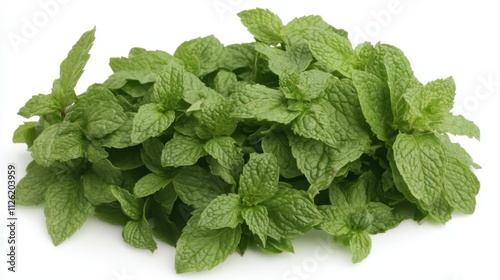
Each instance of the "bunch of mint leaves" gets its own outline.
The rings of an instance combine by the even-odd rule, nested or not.
[[[242,255],[250,245],[271,253],[293,252],[292,239],[311,230],[323,230],[351,250],[353,263],[367,258],[371,247],[370,235],[385,232],[406,219],[421,221],[427,218],[446,223],[454,210],[473,214],[479,182],[472,170],[479,167],[459,144],[452,142],[450,134],[479,139],[479,129],[473,122],[451,113],[456,88],[452,77],[423,84],[418,81],[402,51],[392,45],[363,43],[353,48],[345,31],[332,27],[319,16],[299,17],[285,24],[271,11],[257,8],[238,13],[242,21],[256,41],[225,46],[212,35],[183,42],[173,54],[136,48],[131,49],[128,57],[110,58],[112,73],[104,82],[91,85],[84,93],[77,95],[74,89],[82,73],[94,40],[95,29],[84,33],[61,64],[59,78],[54,81],[51,93],[35,95],[20,109],[19,115],[28,118],[38,116],[38,121],[27,121],[14,132],[13,142],[26,144],[33,158],[17,188],[16,203],[27,206],[44,204],[47,228],[54,244],[58,245],[76,232],[91,215],[110,223],[123,226],[123,240],[134,247],[155,251],[158,239],[176,247],[175,269],[179,273],[212,269],[235,251]]]

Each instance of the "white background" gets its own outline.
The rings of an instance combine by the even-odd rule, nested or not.
[[[498,143],[500,92],[500,4],[494,1],[412,1],[408,0],[346,1],[261,1],[239,0],[175,1],[110,1],[40,0],[34,1],[0,0],[0,150],[0,181],[0,279],[92,279],[101,280],[192,279],[406,279],[446,280],[500,279],[499,256],[500,249],[499,222],[500,189],[498,185]],[[457,215],[444,226],[427,222],[421,225],[409,220],[385,234],[374,236],[371,255],[360,264],[351,264],[349,252],[344,248],[330,244],[326,235],[316,231],[295,240],[295,254],[269,255],[250,249],[244,257],[234,254],[225,262],[211,271],[176,275],[174,269],[175,249],[162,243],[153,254],[133,248],[121,241],[121,229],[92,218],[71,238],[58,247],[53,246],[45,228],[45,220],[42,207],[18,207],[18,264],[16,273],[7,272],[6,259],[6,163],[15,163],[21,177],[30,157],[24,145],[11,143],[11,134],[24,120],[15,113],[34,94],[49,93],[53,79],[58,78],[59,64],[82,33],[97,26],[97,37],[86,70],[76,90],[79,94],[92,83],[104,81],[111,72],[107,65],[109,57],[126,56],[131,46],[163,50],[173,53],[180,43],[193,38],[213,34],[226,44],[253,40],[236,16],[237,11],[256,7],[269,8],[287,22],[295,17],[312,14],[320,15],[331,25],[348,30],[353,44],[365,41],[390,43],[402,49],[409,58],[416,74],[422,82],[453,75],[457,85],[455,109],[478,124],[481,129],[481,142],[464,138],[458,139],[484,168],[476,173],[482,183],[474,215]]]

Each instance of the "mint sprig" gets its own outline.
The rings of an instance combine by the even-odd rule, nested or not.
[[[36,116],[39,120],[22,123],[13,135],[13,143],[26,143],[33,158],[17,188],[17,203],[21,205],[44,205],[48,231],[54,244],[58,245],[75,233],[92,214],[106,222],[123,226],[123,240],[134,247],[155,251],[158,239],[177,247],[175,266],[178,273],[211,269],[222,262],[235,251],[241,254],[252,244],[270,253],[293,252],[293,238],[314,229],[322,230],[333,236],[334,240],[350,248],[353,262],[362,261],[371,252],[371,236],[392,229],[405,219],[448,221],[455,210],[469,214],[474,212],[480,184],[473,171],[479,167],[459,144],[452,142],[450,134],[480,139],[479,128],[472,122],[451,112],[456,89],[453,78],[438,79],[423,85],[414,75],[410,63],[401,50],[391,45],[364,43],[353,47],[344,30],[334,28],[318,16],[301,17],[284,24],[276,14],[262,8],[239,12],[242,23],[254,37],[256,42],[224,46],[214,35],[183,42],[172,55],[165,52],[133,48],[127,57],[111,58],[112,75],[77,95],[74,90],[86,64],[94,39],[95,29],[84,33],[61,64],[60,77],[54,81],[51,93],[34,95],[18,112],[27,119]]]

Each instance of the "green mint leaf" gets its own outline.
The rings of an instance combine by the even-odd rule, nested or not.
[[[329,188],[329,199],[332,206],[339,208],[345,209],[349,209],[352,207],[351,206],[348,201],[345,194],[341,189],[341,184],[332,184]]]
[[[245,68],[249,68],[253,67],[256,60],[255,43],[243,43],[239,44],[226,45],[225,49],[225,53],[223,61],[221,67],[233,71],[236,69]]]
[[[85,130],[88,135],[93,138],[100,138],[114,131],[120,127],[127,120],[127,116],[123,112],[123,108],[116,103],[112,103],[107,101],[101,101],[93,104],[91,108],[87,108],[84,112],[84,117],[86,124]]]
[[[264,247],[266,246],[267,234],[268,233],[269,221],[268,212],[266,207],[261,205],[255,205],[250,207],[246,207],[241,210],[241,214],[246,223],[251,231],[259,237]]]
[[[143,201],[137,198],[125,189],[119,187],[113,186],[111,189],[113,196],[117,199],[121,206],[122,212],[129,217],[134,220],[140,220],[143,214]]]
[[[286,49],[286,51],[282,51],[270,53],[266,52],[266,54],[268,57],[268,64],[271,71],[281,77],[285,73],[299,73],[307,69],[311,63],[313,59],[312,53],[311,53],[307,44],[296,44],[298,45],[293,45]],[[262,48],[277,50],[272,48],[268,46],[263,46],[258,44],[255,48],[260,52],[262,51]],[[256,47],[260,46],[259,48]]]
[[[72,103],[76,98],[74,89],[84,70],[85,65],[90,57],[89,53],[95,38],[95,28],[84,33],[70,51],[67,56],[60,65],[60,78],[54,81],[52,92],[52,96],[57,102],[61,109],[63,109]]]
[[[270,11],[266,9],[256,8],[257,9],[247,10],[238,13],[242,23],[248,30],[257,40],[270,45],[275,45],[282,42],[281,35],[281,29],[283,28],[283,24],[280,18],[276,15]]]
[[[182,135],[180,134],[175,134],[173,138],[165,144],[165,146],[162,152],[162,165],[165,167],[169,166],[176,167],[183,166],[187,166],[195,164],[199,159],[207,154],[204,149],[204,145],[199,139]]]
[[[358,96],[362,112],[367,122],[370,126],[372,130],[381,141],[388,141],[394,132],[392,125],[394,121],[393,118],[389,91],[387,85],[374,75],[366,72],[354,70],[352,75],[353,83],[358,93]]]
[[[68,122],[63,122],[48,127],[40,134],[34,142],[32,147],[34,159],[41,165],[47,167],[55,160],[66,161],[84,156],[85,147],[84,149],[82,134],[80,128],[76,124]]]
[[[136,248],[149,250],[152,252],[156,250],[157,246],[156,242],[153,237],[153,232],[146,219],[142,218],[141,220],[137,221],[128,221],[123,230],[122,236],[125,242],[131,245]]]
[[[111,190],[114,187],[119,187],[111,183],[105,181],[108,181],[108,178],[99,176],[95,171],[89,170],[83,177],[82,183],[85,196],[93,205],[97,205],[105,203],[109,203],[115,201],[116,199]]]
[[[309,104],[309,105],[291,124],[291,128],[294,133],[303,137],[321,141],[326,144],[333,147],[337,145],[335,134],[336,125],[330,117],[333,113],[335,109],[333,107],[326,99],[319,99]]]
[[[240,225],[243,221],[241,213],[241,207],[240,196],[236,194],[224,194],[220,195],[211,201],[203,211],[200,217],[200,221],[199,225],[203,228],[210,229],[214,229],[212,230],[228,227],[233,229]]]
[[[33,143],[37,136],[36,129],[37,122],[25,122],[17,128],[14,133],[12,139],[13,143],[26,143],[28,147],[31,147]]]
[[[285,133],[280,133],[272,132],[268,134],[262,140],[261,145],[264,152],[267,153],[272,154],[276,157],[278,166],[279,166],[280,174],[285,178],[293,178],[301,175],[302,174],[298,168],[296,161],[292,154],[289,141]]]
[[[114,166],[122,170],[131,170],[135,169],[144,165],[141,158],[140,150],[140,146],[134,146],[121,149],[107,149],[108,155],[109,153],[108,159],[112,164]]]
[[[46,225],[50,236],[54,245],[58,245],[75,233],[93,213],[94,208],[90,202],[85,198],[81,184],[79,179],[69,175],[68,175],[59,178],[48,186],[45,197],[45,207]]]
[[[476,202],[475,197],[479,190],[479,182],[468,166],[463,165],[460,161],[451,157],[447,157],[447,159],[443,169],[444,169],[443,185],[444,187],[444,197],[449,204],[454,208],[464,213],[471,214],[474,212]]]
[[[133,192],[135,196],[139,198],[148,196],[164,188],[174,180],[171,176],[160,175],[153,173],[149,173],[137,181],[134,187],[134,191]]]
[[[371,239],[368,233],[364,231],[358,232],[360,231],[354,231],[349,234],[349,247],[351,251],[352,255],[352,263],[356,263],[360,262],[368,256],[371,250]]]
[[[409,128],[404,118],[408,110],[408,104],[404,97],[406,92],[413,87],[420,85],[414,76],[413,71],[408,60],[405,56],[402,51],[392,46],[384,45],[385,56],[384,57],[384,64],[386,69],[388,86],[389,86],[392,112],[394,117],[394,124],[397,128],[405,130]]]
[[[317,98],[325,95],[325,90],[328,84],[329,79],[331,78],[331,74],[318,70],[309,70],[299,73],[284,73],[280,78],[280,87],[283,92],[288,99],[293,99],[301,101],[310,101]]]
[[[126,118],[124,122],[116,129],[112,132],[100,139],[103,147],[122,149],[133,145],[131,137],[131,132],[133,128],[133,122],[135,117],[137,113],[133,112],[126,112],[125,114]]]
[[[433,134],[407,134],[401,133],[397,136],[393,147],[395,163],[404,180],[408,185],[410,191],[415,198],[422,201],[426,204],[430,205],[439,197],[442,186],[442,177],[440,173],[445,163],[445,158],[444,151],[438,139]]]
[[[421,203],[417,203],[417,204],[421,210],[422,209],[429,216],[443,224],[444,224],[451,219],[451,215],[454,210],[454,209],[448,202],[444,197],[442,194],[441,196],[436,199],[431,205],[426,205]]]
[[[213,35],[201,38],[198,38],[182,43],[176,50],[174,54],[175,57],[182,61],[187,71],[199,77],[204,76],[216,70],[221,64],[224,57],[224,46]]]
[[[186,102],[190,104],[193,104],[200,101],[213,98],[219,100],[221,96],[218,92],[207,86],[197,77],[189,72],[185,71],[184,74],[184,93],[183,97]]]
[[[432,130],[437,132],[444,133],[450,133],[454,135],[464,135],[470,138],[475,138],[479,140],[480,138],[480,129],[471,121],[466,119],[461,115],[455,115],[447,114],[441,120],[436,123],[432,124]]]
[[[279,171],[279,167],[275,156],[271,154],[254,154],[250,154],[250,158],[243,168],[242,174],[240,178],[239,191],[243,204],[247,206],[255,205],[272,197],[278,189]]]
[[[236,92],[231,97],[235,102],[234,116],[242,118],[254,118],[258,120],[264,120],[273,121],[284,124],[288,124],[300,114],[300,112],[292,112],[287,109],[287,100],[281,92],[277,90],[268,88],[258,84],[245,84],[237,87]]]
[[[45,199],[45,194],[48,188],[51,184],[55,182],[56,178],[56,174],[51,170],[38,164],[34,160],[26,167],[26,174],[18,183],[16,187],[15,196],[16,194],[15,200],[16,204],[20,205],[29,206],[38,205],[44,203]]]
[[[319,211],[324,218],[318,226],[319,228],[332,235],[335,236],[347,234],[350,232],[350,227],[348,221],[348,211],[347,213],[348,208],[339,207],[331,205],[323,205],[318,207]]]
[[[182,273],[196,271],[208,270],[223,262],[228,256],[236,250],[241,238],[241,229],[238,225],[236,228],[225,228],[213,230],[209,229],[204,229],[199,226],[200,217],[200,211],[195,211],[183,231],[176,245],[175,269],[177,273]]]
[[[94,215],[101,220],[114,225],[118,225],[125,226],[130,219],[129,217],[125,215],[122,211],[119,203],[116,200],[115,202],[106,204],[97,205],[95,208]]]
[[[18,111],[18,115],[22,116],[26,118],[29,118],[33,116],[41,116],[47,114],[53,113],[54,112],[58,112],[59,108],[57,102],[52,95],[39,94],[31,97],[22,108]]]
[[[161,141],[156,138],[150,138],[143,143],[143,149],[141,149],[141,159],[146,167],[152,172],[161,175],[169,172],[169,168],[166,168],[161,165],[161,156],[164,145]]]
[[[290,239],[297,235],[302,234],[310,230],[314,226],[321,222],[321,215],[314,203],[310,199],[306,197],[305,193],[299,191],[291,188],[281,186],[274,196],[261,204],[267,208],[269,217],[269,228],[268,235],[278,240],[282,238]]]
[[[472,158],[467,152],[460,144],[451,142],[450,137],[447,135],[440,135],[438,137],[441,142],[441,143],[445,150],[445,154],[449,157],[456,159],[469,168],[470,166],[476,169],[480,169],[481,168],[478,164],[474,163],[473,159]]]
[[[133,80],[137,81],[141,84],[155,82],[160,72],[164,71],[165,67],[170,63],[172,63],[173,57],[168,53],[161,51],[144,51],[138,54],[133,54],[135,49],[131,49],[128,59],[124,57],[110,59],[110,66],[114,73],[105,81],[104,85],[111,89],[119,89],[126,85],[129,80]]]
[[[181,65],[177,63],[172,61],[159,74],[153,87],[153,93],[154,99],[157,103],[161,103],[165,109],[172,110],[178,108],[178,103],[182,100],[184,91],[184,80],[185,72]]]
[[[392,209],[388,205],[378,202],[369,202],[365,207],[370,214],[373,218],[373,220],[367,229],[370,234],[382,233],[397,226],[402,220],[402,217],[393,213]]]
[[[375,76],[384,83],[387,84],[388,79],[384,59],[386,52],[386,45],[381,44],[377,43],[374,47],[370,57],[365,67],[366,72]]]
[[[307,39],[311,30],[318,30],[318,31],[331,29],[332,27],[319,16],[310,15],[312,16],[307,16],[295,18],[284,26],[281,33],[282,33],[285,44],[289,46],[293,46],[299,44],[307,43],[309,41]]]
[[[216,159],[212,157],[207,157],[206,160],[209,166],[210,172],[214,175],[218,176],[228,184],[232,185],[236,185],[237,178],[241,174],[237,173],[242,171],[241,170],[243,166],[243,161],[241,164],[236,171],[236,169],[229,169],[225,167]]]
[[[214,79],[214,89],[218,92],[227,97],[233,90],[235,85],[237,82],[237,75],[232,72],[224,70],[220,70],[217,74]]]
[[[219,99],[208,99],[204,101],[201,105],[201,112],[199,116],[200,123],[204,125],[207,130],[214,136],[228,136],[232,134],[236,129],[238,120],[232,116],[234,108],[234,104],[232,101],[218,98]]]
[[[330,29],[314,29],[305,34],[309,47],[313,55],[318,61],[323,63],[331,69],[339,72],[346,77],[351,77],[352,66],[355,55],[350,41],[345,37]]]
[[[236,145],[235,140],[231,137],[216,137],[206,142],[204,146],[205,151],[211,156],[218,161],[221,166],[227,169],[230,174],[234,174],[236,175],[240,173],[244,164],[243,155],[240,150]]]
[[[199,166],[184,167],[174,178],[173,184],[178,195],[183,202],[195,208],[204,208],[214,199],[218,196],[225,193],[225,189],[227,184],[218,177],[213,175],[208,171]]]
[[[133,120],[131,135],[131,143],[140,143],[144,141],[149,138],[158,136],[170,126],[173,122],[175,118],[175,112],[171,110],[165,111],[163,110],[162,106],[158,104],[150,103],[141,106],[138,111]]]

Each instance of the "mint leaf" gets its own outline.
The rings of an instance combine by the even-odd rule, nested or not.
[[[119,149],[128,147],[133,145],[131,137],[131,133],[133,126],[134,117],[138,114],[134,112],[126,112],[125,114],[126,118],[124,122],[116,129],[112,132],[101,138],[102,146],[111,148],[115,148]]]
[[[276,15],[270,11],[266,9],[256,8],[257,9],[248,10],[237,13],[243,24],[248,30],[257,40],[271,45],[275,45],[282,42],[281,35],[280,35],[283,24],[280,18]]]
[[[192,165],[196,163],[198,159],[206,155],[203,144],[199,139],[182,135],[180,134],[175,134],[173,138],[165,144],[165,146],[162,152],[162,165],[166,167],[171,166],[175,167]]]
[[[237,75],[232,72],[224,70],[220,70],[217,74],[214,79],[214,89],[218,92],[227,97],[232,92],[234,87],[237,82]]]
[[[139,199],[133,196],[130,192],[125,189],[119,187],[113,186],[111,189],[113,196],[117,199],[121,206],[122,212],[129,217],[134,220],[140,220],[143,213],[143,202]]]
[[[302,101],[309,101],[325,95],[325,90],[331,77],[331,75],[322,71],[316,70],[308,70],[310,71],[305,71],[298,74],[293,72],[289,74],[285,72],[280,79],[280,86],[285,95],[289,99],[294,99]]]
[[[310,15],[312,16],[307,16],[295,18],[284,26],[281,33],[282,33],[285,44],[291,46],[307,42],[309,41],[307,39],[310,34],[310,30],[319,30],[317,31],[326,30],[332,28],[329,24],[324,21],[320,16]]]
[[[268,235],[276,239],[287,238],[292,238],[297,235],[305,233],[320,222],[321,215],[312,201],[307,198],[304,194],[297,190],[286,187],[280,187],[272,198],[261,204],[267,208],[269,217],[269,228]]]
[[[117,129],[126,121],[127,117],[123,112],[122,107],[116,103],[113,103],[105,101],[103,101],[92,104],[92,108],[87,108],[84,113],[84,118],[86,122],[86,126],[85,129],[88,135],[93,138],[101,138]]]
[[[36,130],[36,126],[37,122],[25,122],[17,128],[14,132],[13,137],[12,139],[13,143],[25,143],[30,147],[33,143],[37,136]]]
[[[216,70],[221,65],[224,55],[224,47],[213,35],[201,38],[197,38],[183,43],[176,49],[174,56],[182,61],[187,71],[190,72],[199,77],[204,76]]]
[[[18,115],[22,116],[26,118],[29,118],[33,116],[40,116],[58,111],[59,108],[57,102],[52,95],[37,94],[31,97],[22,108],[18,111]]]
[[[282,52],[278,55],[270,56],[268,61],[270,70],[276,74],[280,76],[285,72],[292,73],[299,73],[307,69],[311,63],[313,59],[312,54],[307,44],[296,44],[298,45],[293,45],[286,49],[286,51]]]
[[[233,138],[229,137],[218,137],[210,140],[205,143],[204,148],[207,153],[219,162],[220,165],[226,169],[232,174],[234,173],[239,174],[244,163],[243,156],[236,144]]]
[[[301,175],[301,173],[297,166],[296,160],[293,156],[287,136],[283,133],[276,133],[272,132],[267,135],[262,140],[261,145],[264,152],[267,153],[272,154],[276,157],[280,172],[281,175],[286,178],[293,178]]]
[[[242,43],[240,44],[233,44],[225,46],[225,53],[223,61],[221,67],[232,71],[237,69],[253,67],[256,60],[255,43]]]
[[[255,205],[250,207],[246,207],[241,210],[241,214],[246,223],[251,231],[258,236],[265,247],[266,245],[267,236],[269,224],[269,220],[267,208],[261,205]]]
[[[139,198],[148,196],[155,193],[164,188],[173,181],[173,177],[164,175],[160,175],[153,173],[149,173],[137,181],[134,187],[134,191],[133,192],[135,196]]]
[[[352,255],[352,261],[353,263],[357,263],[361,261],[366,258],[369,254],[371,249],[371,239],[368,233],[363,231],[361,232],[357,232],[355,231],[349,234],[349,245]]]
[[[109,203],[115,201],[116,199],[111,190],[114,187],[119,187],[108,181],[110,180],[108,178],[99,176],[95,171],[91,170],[84,174],[82,182],[84,192],[86,199],[94,205]]]
[[[16,204],[20,205],[29,206],[38,205],[44,203],[45,199],[45,194],[48,188],[51,184],[55,182],[56,176],[51,169],[42,166],[36,163],[36,161],[32,161],[26,168],[26,174],[18,183],[16,187],[15,196],[16,194],[15,200]]]
[[[394,159],[398,169],[408,186],[410,191],[414,197],[429,205],[431,204],[439,197],[442,184],[442,178],[440,172],[445,163],[445,158],[444,151],[441,146],[439,140],[431,134],[406,134],[402,133],[397,136],[393,147],[394,155]]]
[[[151,137],[155,137],[159,135],[169,127],[173,122],[175,118],[175,112],[171,110],[165,111],[163,109],[159,104],[155,104],[154,103],[142,105],[133,120],[131,136],[131,143],[140,143]]]
[[[84,151],[83,140],[81,130],[76,124],[69,122],[62,122],[48,127],[40,134],[34,142],[32,147],[34,159],[41,165],[47,167],[55,160],[62,161],[66,161],[84,156]]]
[[[463,135],[467,136],[471,138],[475,138],[479,140],[480,136],[480,131],[476,124],[471,121],[466,119],[461,115],[455,115],[447,114],[443,119],[432,125],[432,129],[437,132],[444,133],[450,133],[454,135]]]
[[[54,245],[58,245],[71,236],[77,231],[92,214],[94,208],[90,202],[85,198],[80,180],[70,175],[66,175],[58,179],[48,186],[45,197],[45,207],[46,225],[50,236]]]
[[[241,229],[239,226],[235,228],[225,228],[213,230],[199,227],[200,216],[199,212],[195,212],[184,229],[176,245],[175,269],[177,273],[183,273],[193,271],[199,271],[211,269],[226,259],[229,255],[235,251],[240,241],[241,235]]]
[[[198,166],[184,167],[174,178],[173,184],[178,195],[183,202],[195,208],[204,208],[214,199],[225,192],[226,183],[216,176],[212,175],[209,171]]]
[[[208,99],[203,102],[201,106],[201,112],[199,116],[200,123],[204,125],[207,130],[214,136],[228,136],[232,134],[236,129],[238,120],[232,116],[234,108],[234,103],[228,100],[219,98],[217,99]]]
[[[184,91],[184,82],[185,72],[181,65],[172,61],[165,67],[163,71],[159,72],[158,76],[155,83],[153,87],[153,94],[155,102],[162,104],[162,108],[172,110],[178,108],[178,103],[182,100]]]
[[[461,212],[470,214],[474,212],[476,202],[475,197],[479,190],[479,182],[475,176],[468,167],[463,165],[459,160],[450,157],[448,157],[444,166],[443,187],[444,185],[444,196],[447,202],[453,207]]]
[[[201,214],[199,226],[203,228],[210,229],[214,230],[228,227],[233,229],[243,222],[243,219],[241,215],[241,207],[240,196],[236,194],[224,194],[218,196],[210,202]]]
[[[319,211],[325,219],[317,226],[321,229],[330,234],[335,236],[340,235],[348,234],[350,231],[350,227],[348,221],[348,213],[345,208],[335,206],[331,205],[325,205],[317,207]]]
[[[156,242],[153,237],[153,232],[146,219],[142,218],[141,220],[137,221],[128,221],[123,230],[123,238],[125,242],[131,245],[136,248],[149,250],[152,252],[156,250],[157,246]]]
[[[245,84],[237,87],[235,93],[231,97],[235,102],[234,116],[242,118],[254,118],[258,120],[263,120],[274,121],[279,123],[288,124],[300,114],[300,112],[292,112],[287,109],[287,101],[284,95],[280,91],[268,88],[264,86],[256,84],[255,85]]]
[[[134,54],[134,50],[138,49],[132,49],[129,54],[128,58],[123,57],[117,58],[111,58],[109,63],[114,73],[105,81],[104,85],[111,89],[121,89],[129,80],[133,80],[137,81],[141,84],[155,82],[160,72],[162,72],[168,64],[172,62],[173,58],[170,54],[162,51],[142,51],[139,53]]]
[[[240,180],[240,187],[238,193],[240,194],[242,201],[245,206],[250,206],[255,205],[272,197],[278,189],[279,169],[276,158],[271,154],[258,154],[252,153],[247,163],[243,168],[242,174]]]
[[[332,122],[330,116],[333,112],[335,110],[327,100],[319,99],[312,103],[291,123],[291,127],[294,133],[303,137],[321,141],[330,146],[335,147],[337,144],[335,134],[336,124]]]
[[[356,88],[362,112],[367,122],[370,126],[372,130],[381,141],[388,141],[394,132],[392,126],[394,120],[391,110],[390,95],[386,84],[375,76],[366,72],[354,70],[352,75],[353,83]]]
[[[95,28],[84,33],[70,51],[61,64],[60,69],[60,75],[59,79],[55,80],[53,86],[51,95],[58,104],[60,109],[63,109],[72,103],[76,98],[74,89],[83,72],[83,70],[90,56],[89,52],[93,44],[95,37]]]

